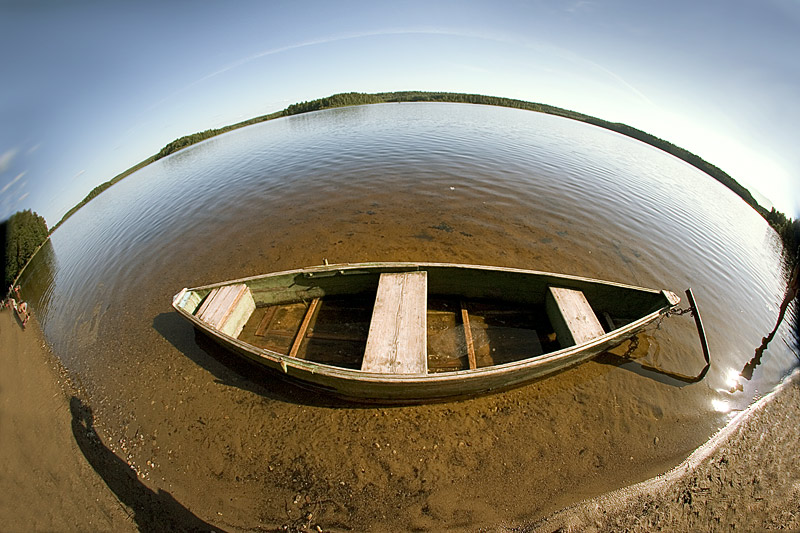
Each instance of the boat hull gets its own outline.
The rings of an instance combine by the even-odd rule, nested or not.
[[[370,263],[360,264],[326,265],[247,278],[180,291],[173,299],[173,308],[198,329],[225,348],[298,384],[349,400],[386,403],[414,403],[475,396],[519,386],[580,364],[617,345],[636,334],[677,305],[680,299],[673,293],[578,277],[525,270],[471,265],[454,265],[434,263]],[[634,316],[631,320],[587,342],[497,365],[438,373],[402,374],[367,372],[354,368],[344,368],[302,359],[255,346],[224,332],[195,316],[199,304],[186,302],[200,299],[213,289],[233,285],[245,285],[250,288],[257,305],[344,293],[348,290],[372,291],[381,272],[409,272],[423,269],[430,276],[429,289],[436,294],[453,294],[460,298],[501,298],[516,305],[542,304],[547,287],[557,286],[582,291],[598,309],[608,309],[619,315]]]

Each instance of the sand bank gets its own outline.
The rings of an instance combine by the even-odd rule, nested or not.
[[[524,530],[532,532],[569,531],[729,531],[800,530],[800,456],[797,452],[800,441],[797,425],[800,414],[800,372],[796,371],[778,389],[735,417],[727,426],[683,462],[668,473],[569,507]]]
[[[3,310],[0,314],[0,343],[2,354],[0,373],[0,485],[0,522],[4,531],[61,531],[65,530],[132,531],[136,528],[129,518],[129,514],[86,460],[73,434],[69,387],[55,359],[47,348],[35,321],[30,322],[24,331],[13,311]]]

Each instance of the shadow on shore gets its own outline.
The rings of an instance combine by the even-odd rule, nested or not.
[[[94,427],[94,419],[92,409],[75,396],[70,399],[70,408],[72,416],[72,432],[80,449],[89,463],[123,504],[133,511],[132,519],[140,531],[149,532],[171,531],[178,532],[220,532],[224,531],[200,519],[177,501],[167,492],[160,489],[156,492],[141,483],[133,469],[103,444]]]

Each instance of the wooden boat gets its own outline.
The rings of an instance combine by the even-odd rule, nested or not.
[[[677,305],[681,299],[673,293],[572,276],[517,269],[457,264],[423,263],[366,263],[319,266],[264,275],[182,290],[173,298],[173,307],[193,325],[225,347],[295,381],[351,400],[409,403],[472,396],[523,384],[588,360],[632,336]]]

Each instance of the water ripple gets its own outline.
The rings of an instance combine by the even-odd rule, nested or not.
[[[504,108],[435,104],[403,104],[340,109],[280,119],[232,132],[180,151],[133,174],[92,201],[53,235],[53,275],[43,281],[38,302],[49,338],[56,339],[72,366],[103,368],[111,355],[86,356],[87,332],[126,329],[134,312],[146,323],[180,286],[317,263],[325,256],[342,260],[412,259],[473,262],[555,270],[679,290],[691,285],[702,302],[717,362],[708,379],[714,387],[725,380],[723,369],[741,367],[769,329],[783,291],[778,242],[763,220],[736,196],[703,173],[660,151],[615,133],[556,117]],[[791,342],[764,364],[764,386],[771,387],[796,361]],[[683,326],[664,358],[693,357],[691,329]],[[122,354],[116,365],[134,365]]]

